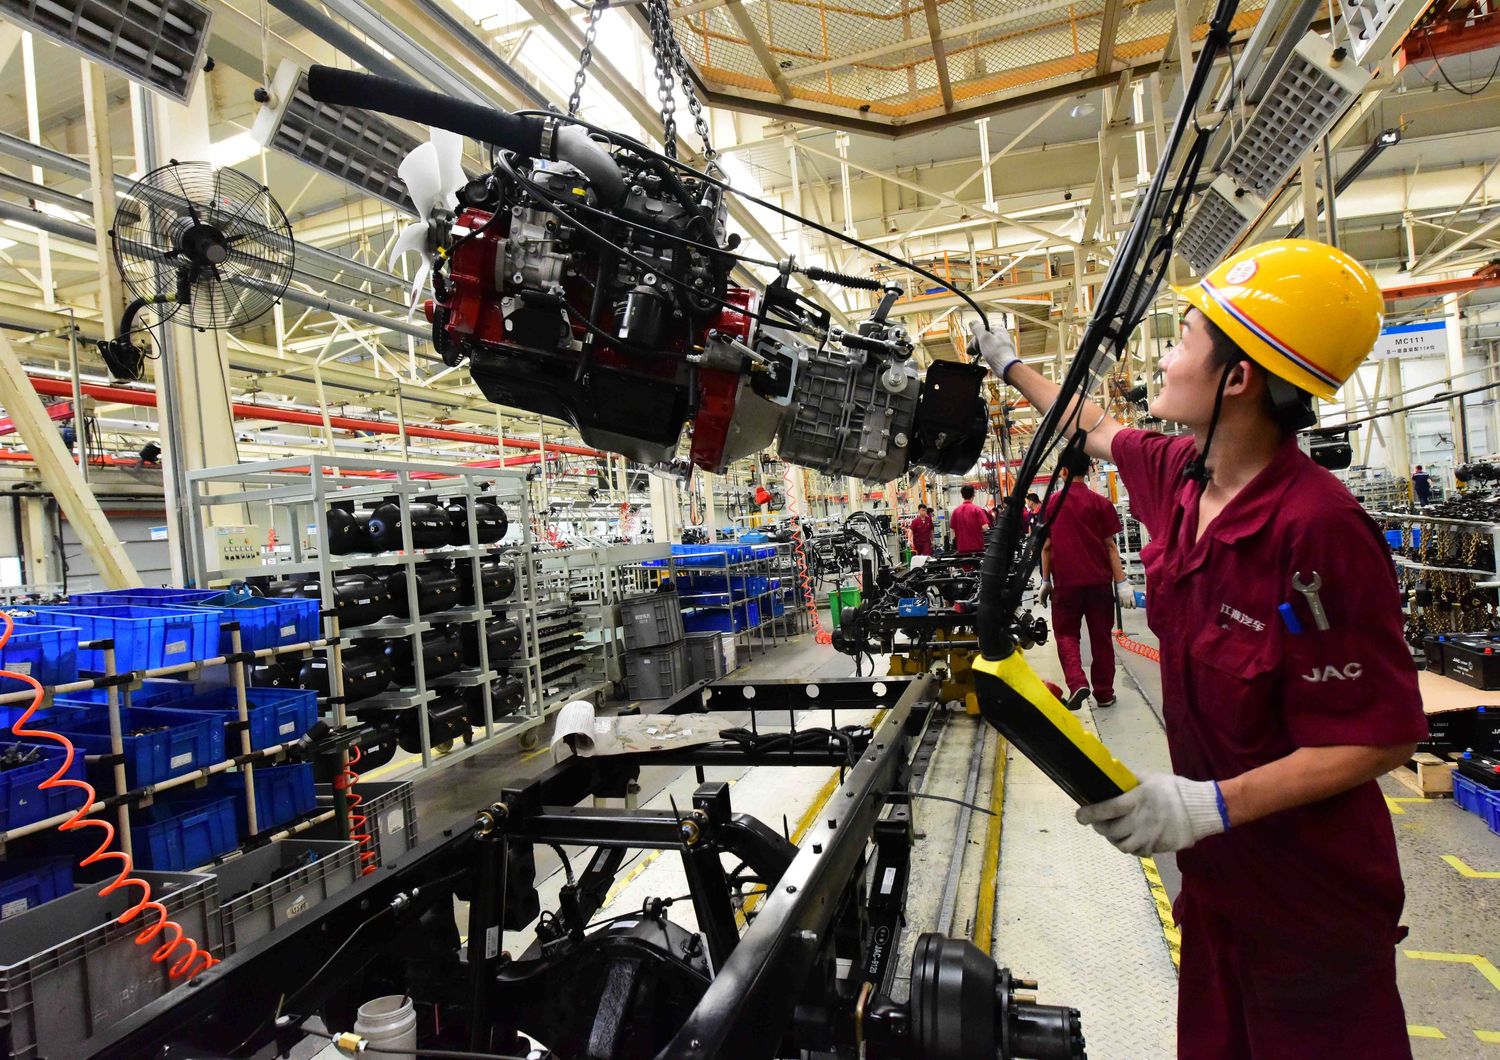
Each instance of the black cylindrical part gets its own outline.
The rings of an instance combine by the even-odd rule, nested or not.
[[[449,544],[450,522],[447,511],[434,502],[411,500],[408,507],[411,520],[411,533],[412,547],[418,549],[436,548]],[[400,501],[392,499],[378,505],[370,516],[368,533],[372,546],[376,551],[392,551],[404,549]]]
[[[502,602],[514,592],[516,585],[515,566],[508,560],[485,561],[480,566],[480,577],[484,602],[488,604]],[[459,570],[459,587],[461,600],[464,605],[475,604],[472,573],[465,564]]]
[[[384,652],[384,646],[379,642],[364,641],[344,645],[341,650],[343,686],[346,705],[352,706],[389,688],[394,678],[393,667]],[[304,664],[300,673],[301,687],[313,690],[326,697],[331,694],[327,655],[318,654]]]
[[[493,719],[498,719],[512,714],[521,709],[525,700],[525,686],[519,677],[505,677],[491,683],[491,713]],[[484,720],[483,686],[475,685],[465,689],[469,721],[476,726],[483,726]]]
[[[498,542],[504,538],[508,530],[508,518],[502,508],[493,498],[481,497],[476,499],[475,506],[476,515],[475,530],[478,544],[489,544]],[[448,500],[445,508],[450,518],[450,541],[456,545],[469,545],[469,519],[467,498],[459,497]]]
[[[372,547],[369,539],[368,528],[371,513],[367,510],[356,511],[350,504],[335,504],[327,510],[326,517],[329,552],[336,555],[370,551]]]
[[[460,604],[460,577],[449,564],[438,562],[417,565],[415,572],[417,587],[417,614],[427,615],[451,609]],[[404,567],[395,567],[385,574],[385,584],[392,598],[393,610],[396,614],[406,614],[410,609],[407,600],[407,575]]]
[[[341,628],[346,629],[372,623],[391,613],[392,601],[384,582],[363,571],[345,571],[334,575],[333,604]],[[286,596],[323,600],[321,582],[314,580],[295,582],[286,582],[271,586],[268,596]]]
[[[462,643],[458,633],[453,627],[443,627],[424,633],[422,648],[425,680],[430,684],[434,679],[463,669]],[[414,685],[416,678],[410,637],[392,638],[386,645],[386,654],[394,669],[396,682],[403,686]]]
[[[250,684],[254,687],[289,689],[301,688],[300,667],[296,665],[277,660],[271,660],[252,666],[250,673]]]
[[[514,656],[521,646],[522,633],[519,625],[513,621],[494,619],[484,623],[489,663],[493,666]],[[479,649],[479,623],[464,623],[460,628],[465,663],[475,668],[481,664]]]
[[[1085,1055],[1085,1042],[1081,1028],[1081,1017],[1078,1009],[1030,1003],[1015,1003],[1012,999],[1008,1014],[1008,1032],[1004,1037],[1008,1056],[1031,1058],[1038,1060],[1081,1060]]]

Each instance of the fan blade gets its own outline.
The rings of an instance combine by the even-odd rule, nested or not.
[[[457,192],[468,181],[462,167],[462,161],[464,138],[459,134],[439,129],[431,129],[431,140],[438,157],[442,203],[447,210],[454,210],[457,205]]]
[[[414,315],[418,300],[426,285],[431,272],[431,263],[425,258],[415,274],[410,294],[408,311],[406,319],[411,320]]]
[[[426,251],[428,227],[426,221],[418,221],[407,225],[401,232],[392,249],[392,258],[393,262],[404,254],[413,252],[421,254],[426,258]]]
[[[425,221],[435,207],[441,205],[443,194],[439,156],[437,146],[429,141],[412,150],[398,166],[398,174],[406,186],[418,216]]]

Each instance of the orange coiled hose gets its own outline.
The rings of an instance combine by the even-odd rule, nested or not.
[[[110,849],[115,839],[115,829],[107,820],[88,816],[97,798],[95,789],[86,781],[65,776],[74,761],[75,749],[66,736],[43,729],[24,728],[40,707],[44,697],[43,686],[31,676],[1,669],[0,675],[27,683],[34,689],[34,695],[23,714],[10,728],[14,736],[25,739],[44,739],[61,745],[64,751],[63,761],[56,772],[37,786],[44,790],[61,787],[81,789],[85,796],[82,806],[57,828],[63,833],[93,826],[105,832],[100,845],[80,862],[81,867],[112,859],[120,863],[118,875],[100,892],[101,898],[130,885],[141,890],[140,900],[122,913],[115,922],[125,925],[147,910],[156,914],[157,920],[134,937],[135,945],[146,945],[166,932],[168,938],[151,953],[152,962],[161,964],[173,959],[174,951],[182,951],[170,966],[168,975],[173,979],[193,976],[219,962],[171,919],[165,906],[151,899],[150,883],[133,875],[133,861],[126,852]],[[0,611],[5,630],[0,636],[0,650],[10,640],[15,624],[8,613]]]
[[[351,748],[352,756],[339,777],[338,788],[345,794],[350,822],[350,838],[358,844],[360,852],[361,875],[369,875],[377,870],[378,857],[373,848],[373,836],[365,830],[369,817],[356,812],[365,800],[353,789],[360,776],[351,768],[362,759],[362,749],[356,745]]]
[[[803,532],[800,523],[801,515],[797,492],[793,487],[793,468],[788,464],[784,470],[784,481],[786,488],[786,504],[791,517],[793,536],[793,545],[803,597],[815,631],[815,642],[819,644],[832,644],[832,635],[823,624],[817,607],[815,591],[808,571]]]
[[[1114,634],[1115,640],[1122,648],[1157,663],[1161,661],[1160,652],[1156,649],[1132,640],[1127,636],[1123,630],[1116,630]]]

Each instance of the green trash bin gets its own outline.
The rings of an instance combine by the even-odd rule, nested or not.
[[[839,589],[829,594],[829,603],[833,629],[839,629],[842,609],[856,607],[861,601],[860,591],[858,587],[852,586]]]

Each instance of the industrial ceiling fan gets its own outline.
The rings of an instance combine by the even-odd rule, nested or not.
[[[160,322],[172,319],[202,330],[239,328],[259,318],[281,298],[292,277],[295,246],[288,218],[266,188],[234,169],[174,160],[144,175],[120,200],[110,235],[116,266],[134,298],[123,313],[116,338],[97,345],[115,379],[140,380],[148,352],[132,336],[145,328],[135,323],[140,311],[151,306]]]

